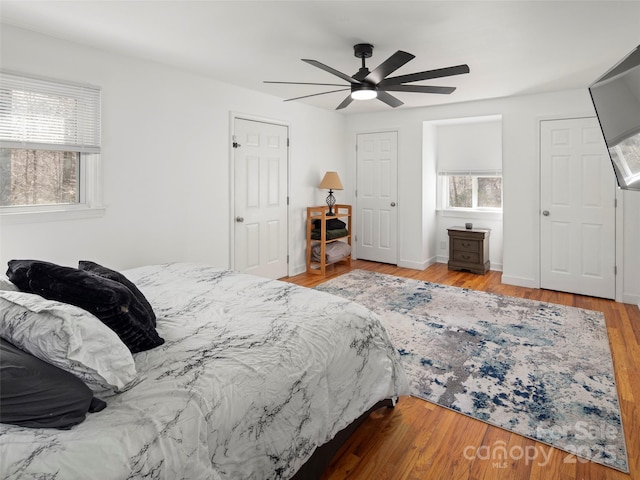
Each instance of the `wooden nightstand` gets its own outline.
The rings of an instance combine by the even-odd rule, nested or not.
[[[452,270],[467,270],[474,273],[480,274],[484,274],[490,269],[489,252],[489,243],[490,229],[483,229],[477,228],[471,229],[467,229],[463,227],[453,227],[448,228],[449,242],[449,255],[448,268]]]

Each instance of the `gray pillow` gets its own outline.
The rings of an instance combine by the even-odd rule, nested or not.
[[[68,429],[82,422],[91,407],[93,395],[90,389],[78,378],[19,349],[9,342],[0,338],[0,404],[0,422],[27,427]]]

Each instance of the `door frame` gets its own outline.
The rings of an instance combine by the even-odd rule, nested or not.
[[[287,122],[276,119],[249,114],[231,111],[229,115],[229,133],[228,150],[229,158],[228,162],[229,176],[229,215],[228,219],[229,231],[229,255],[228,268],[235,269],[235,183],[234,150],[233,145],[235,132],[234,131],[235,120],[239,119],[287,127],[288,138],[291,138],[291,125]],[[291,277],[290,246],[292,245],[291,232],[291,210],[290,198],[291,186],[291,153],[289,143],[287,146],[287,165],[286,169],[287,179],[286,183],[287,201],[286,215],[287,233],[287,275]]]
[[[358,153],[357,149],[358,141],[358,135],[367,134],[376,134],[392,132],[396,132],[396,192],[397,226],[395,234],[396,238],[396,252],[395,265],[400,267],[401,234],[399,226],[402,203],[400,196],[400,173],[401,129],[398,125],[389,127],[370,130],[358,131],[353,131],[353,150],[354,154],[353,168],[354,174],[352,178],[355,179],[353,208],[354,214],[352,218],[352,230],[357,234],[359,227],[358,223],[359,219],[357,214],[359,199],[357,192],[358,178],[359,172],[357,167],[358,163]],[[352,259],[358,259],[357,242],[354,236]]]
[[[541,288],[541,281],[542,257],[541,250],[542,246],[541,237],[541,229],[542,215],[541,211],[542,159],[542,150],[541,146],[542,132],[542,121],[567,120],[586,118],[597,118],[593,112],[584,112],[571,115],[542,115],[536,116],[535,122],[536,130],[536,158],[538,163],[537,174],[538,177],[537,194],[538,217],[536,242],[538,243],[536,252],[538,268],[535,288]],[[615,277],[615,301],[622,302],[623,292],[624,267],[623,258],[623,213],[624,209],[623,200],[623,195],[620,189],[616,189],[615,195],[617,206],[615,210],[615,220],[614,233],[616,274]]]

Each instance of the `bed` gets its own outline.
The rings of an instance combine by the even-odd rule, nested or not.
[[[0,477],[4,479],[119,479],[142,478],[165,479],[285,479],[318,478],[337,446],[332,441],[344,441],[355,425],[381,404],[392,405],[399,396],[408,394],[408,385],[397,354],[377,316],[363,306],[328,294],[291,284],[198,264],[177,263],[142,267],[120,272],[135,285],[154,310],[157,333],[163,342],[154,347],[132,354],[134,372],[128,364],[119,378],[106,380],[107,372],[92,387],[92,395],[107,403],[103,410],[87,414],[85,420],[66,430],[0,424]],[[112,345],[104,355],[112,357],[111,364],[128,355]],[[0,335],[11,333],[19,344],[19,334],[4,325]],[[107,364],[92,368],[92,372],[111,368]],[[90,362],[101,355],[85,354]],[[10,299],[18,293],[0,292]]]

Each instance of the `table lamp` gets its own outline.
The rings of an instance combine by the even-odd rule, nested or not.
[[[326,199],[327,205],[329,206],[329,210],[326,216],[332,216],[336,214],[333,211],[333,207],[337,201],[333,195],[333,190],[343,190],[343,186],[337,173],[337,172],[328,171],[325,174],[319,186],[320,189],[329,189],[329,194]]]

